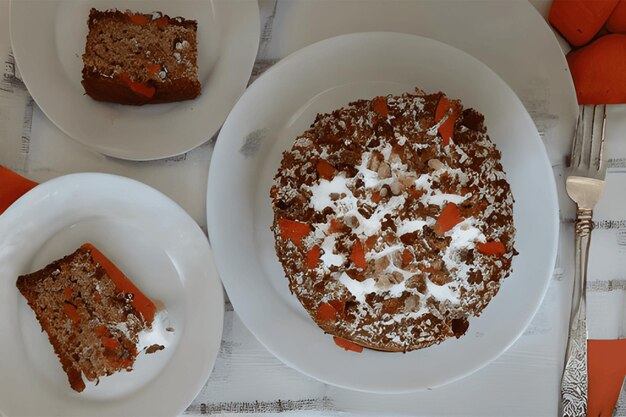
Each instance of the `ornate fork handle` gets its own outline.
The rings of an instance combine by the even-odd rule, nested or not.
[[[575,226],[575,261],[573,310],[574,312],[570,324],[566,361],[561,388],[563,417],[583,417],[587,415],[587,390],[588,386],[587,365],[587,334],[586,311],[586,290],[588,253],[593,225],[592,220],[592,209],[578,208]]]

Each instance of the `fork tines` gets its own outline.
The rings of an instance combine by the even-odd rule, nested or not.
[[[606,105],[581,105],[579,109],[579,115],[572,142],[572,148],[568,165],[572,168],[594,169],[598,172],[605,168],[603,161],[604,144],[605,140],[606,110]]]

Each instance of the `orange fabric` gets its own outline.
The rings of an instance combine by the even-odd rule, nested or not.
[[[608,34],[597,39],[585,47],[574,50],[567,54],[567,59],[572,78],[574,83],[579,104],[621,104],[626,103],[626,34]]]
[[[589,42],[600,30],[611,14],[614,8],[617,6],[618,0],[554,0],[551,7],[548,18],[549,22],[574,46],[580,46]]]
[[[12,203],[28,191],[37,185],[37,183],[33,182],[0,165],[0,214],[4,212]]]
[[[617,340],[588,340],[588,371],[589,375],[588,400],[588,417],[611,417],[619,395],[623,380],[626,375],[626,339],[621,339]]]
[[[616,33],[626,33],[626,0],[620,0],[610,16],[606,23],[606,27],[609,32]]]

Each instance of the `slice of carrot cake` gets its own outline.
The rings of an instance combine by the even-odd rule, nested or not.
[[[200,94],[201,86],[198,79],[196,21],[178,17],[172,18],[159,12],[148,14],[124,12],[116,10],[100,11],[91,8],[88,23],[89,29],[83,61],[82,84],[87,94],[95,100],[134,105],[151,104],[180,101],[194,98]]]
[[[92,245],[87,242],[74,252],[36,272],[18,277],[16,285],[34,312],[42,328],[47,334],[73,389],[81,393],[86,387],[83,376],[90,382],[122,370],[131,371],[138,352],[139,333],[151,328],[156,309],[154,303],[143,294],[117,267]]]

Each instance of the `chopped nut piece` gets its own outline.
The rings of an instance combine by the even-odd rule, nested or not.
[[[423,294],[427,291],[427,287],[424,275],[420,274],[414,274],[416,275],[412,275],[407,281],[406,284],[407,288],[412,288]]]
[[[428,162],[429,169],[430,168],[434,170],[438,170],[443,168],[446,166],[438,159],[430,159]]]
[[[394,152],[393,152],[390,154],[389,161],[390,164],[401,163],[401,160],[400,155]]]
[[[398,181],[396,181],[392,183],[391,182],[390,187],[391,191],[393,195],[397,195],[401,194],[404,191],[405,187],[403,184]]]
[[[382,162],[383,158],[382,154],[380,154],[380,152],[376,151],[372,152],[369,160],[367,166],[368,169],[377,172],[380,164]]]
[[[391,176],[391,169],[389,164],[385,162],[381,162],[379,166],[377,171],[379,178],[383,179],[390,178]]]
[[[399,284],[404,281],[404,276],[401,272],[397,271],[393,271],[395,272],[392,272],[390,277],[389,279],[392,284]]]
[[[389,260],[387,256],[382,257],[375,260],[374,273],[377,277],[383,274],[387,269],[390,264]]]
[[[359,220],[356,216],[352,215],[346,215],[344,218],[344,224],[345,224],[351,228],[355,229],[359,227],[360,224]]]
[[[420,297],[416,295],[411,295],[405,300],[405,304],[404,307],[405,311],[409,313],[418,311],[420,306]]]

